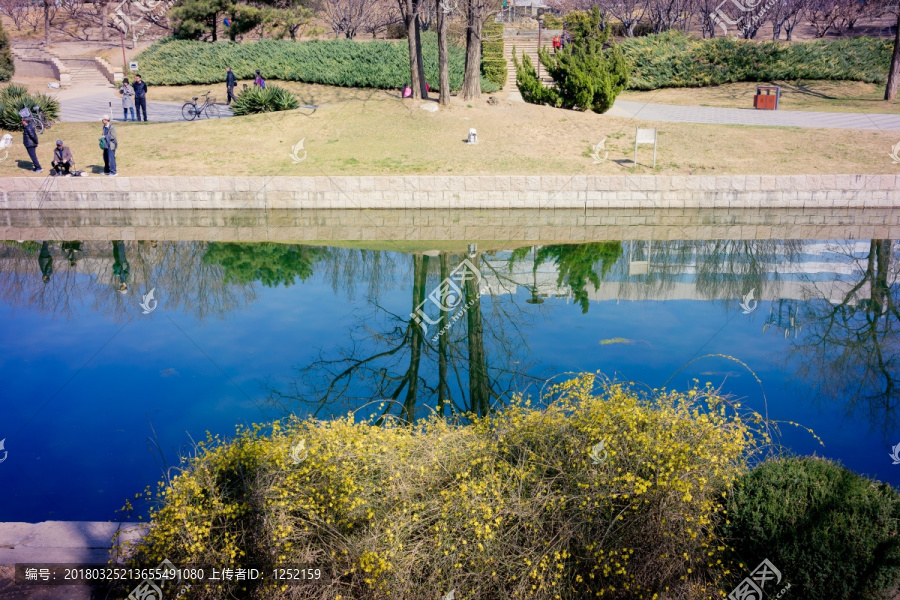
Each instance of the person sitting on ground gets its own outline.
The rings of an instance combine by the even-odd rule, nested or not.
[[[408,98],[412,96],[412,91],[409,83],[405,83],[402,92],[402,98]]]
[[[255,72],[256,76],[254,80],[254,85],[255,85],[261,88],[265,88],[265,82],[261,76],[260,71],[261,70],[256,70]]]
[[[71,170],[74,165],[74,159],[69,147],[64,145],[62,140],[57,140],[51,164],[53,170],[52,173],[55,177],[59,175],[71,176]]]

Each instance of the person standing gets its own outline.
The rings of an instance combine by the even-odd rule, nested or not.
[[[37,173],[43,172],[37,157],[36,150],[39,144],[38,137],[31,118],[22,118],[23,132],[23,144],[33,164],[32,172]]]
[[[265,88],[265,82],[261,76],[260,72],[261,71],[257,69],[255,72],[256,76],[254,80],[254,85],[261,88]]]
[[[117,176],[115,154],[117,147],[117,137],[115,128],[110,121],[110,116],[105,114],[102,118],[103,128],[103,135],[100,139],[101,148],[103,149],[104,173],[109,176]]]
[[[82,252],[81,247],[81,241],[69,241],[62,243],[61,248],[68,259],[71,267],[75,268],[77,264],[76,252]]]
[[[135,89],[129,84],[129,79],[125,78],[119,90],[119,93],[123,95],[122,102],[124,117],[124,119],[127,123],[129,108],[131,113],[132,121],[135,121],[135,112],[134,110],[135,104],[134,100],[135,96]]]
[[[118,291],[123,294],[127,293],[128,288],[127,284],[130,273],[130,267],[125,252],[124,242],[120,240],[113,240],[113,251],[114,259],[113,272],[117,277],[119,282]]]
[[[53,170],[51,174],[71,176],[71,169],[74,165],[74,159],[69,147],[63,145],[62,140],[57,140],[51,165]]]
[[[234,93],[234,89],[236,85],[236,80],[235,76],[232,71],[229,65],[226,69],[226,79],[227,101],[226,106],[230,106],[231,102],[235,99]]]
[[[147,85],[143,80],[140,74],[135,74],[135,82],[133,86],[135,99],[134,99],[137,115],[137,120],[140,121],[147,122],[147,106],[146,101]]]
[[[43,240],[39,255],[39,265],[42,275],[42,280],[45,284],[49,282],[53,271],[53,261],[49,246],[49,242]]]

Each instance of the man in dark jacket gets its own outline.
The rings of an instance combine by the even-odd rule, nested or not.
[[[226,105],[230,105],[232,101],[235,98],[234,93],[234,88],[236,84],[236,79],[232,71],[230,66],[226,68],[226,79],[227,101]]]
[[[23,128],[23,144],[33,164],[33,172],[38,173],[43,172],[36,154],[36,149],[39,144],[38,137],[31,119],[29,118],[23,118],[22,122]]]
[[[65,175],[69,177],[71,168],[74,166],[74,159],[69,147],[63,145],[62,140],[57,140],[51,165],[53,170],[52,175]]]
[[[141,121],[141,116],[143,112],[143,121],[147,123],[147,111],[146,102],[147,84],[142,79],[141,74],[136,74],[133,87],[135,94],[135,106],[137,114],[136,119],[137,121]]]

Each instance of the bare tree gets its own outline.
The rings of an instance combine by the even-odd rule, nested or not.
[[[804,20],[806,11],[810,0],[779,0],[772,9],[773,36],[773,40],[779,39],[783,28],[786,35],[786,41],[792,41],[792,33],[797,24]]]
[[[467,24],[466,35],[466,51],[465,70],[461,98],[467,100],[480,98],[481,92],[480,84],[481,74],[481,53],[482,31],[485,20],[500,9],[501,4],[500,0],[465,0],[465,11]]]
[[[601,5],[601,9],[616,19],[622,22],[627,37],[634,37],[634,32],[636,25],[644,20],[647,15],[649,7],[649,0],[605,0]]]
[[[31,11],[31,6],[28,0],[0,0],[0,14],[9,18],[13,23],[17,29],[21,29],[27,22],[28,13]]]
[[[424,0],[398,0],[399,6],[407,33],[410,63],[410,83],[413,99],[419,99],[428,98],[424,70],[424,64],[421,53],[420,27],[419,12],[422,7]]]
[[[359,31],[364,31],[369,25],[374,13],[373,10],[374,0],[320,0],[319,5],[322,17],[337,35],[343,35],[348,39],[353,39]]]
[[[392,0],[374,0],[370,8],[370,17],[368,21],[362,29],[367,33],[371,33],[374,39],[381,32],[386,30],[391,25],[403,21],[398,9],[398,5]]]
[[[721,0],[694,0],[693,5],[693,11],[697,14],[703,38],[711,38],[715,37],[715,30],[718,20],[714,18],[715,12],[721,3]]]
[[[439,81],[439,103],[444,106],[448,106],[450,101],[449,65],[447,32],[451,9],[450,0],[438,0],[437,5],[438,51]],[[443,256],[442,258],[442,270],[444,266]]]
[[[692,8],[693,0],[649,0],[648,4],[648,8],[654,33],[659,33],[678,28],[683,29],[687,29],[687,23],[691,18],[693,13]]]
[[[808,23],[814,29],[816,38],[823,38],[834,25],[835,20],[838,16],[838,4],[831,0],[811,0],[806,15]]]
[[[889,101],[893,100],[897,97],[898,85],[898,81],[900,81],[900,6],[894,6],[897,17],[894,46],[891,63],[888,75],[884,99]]]

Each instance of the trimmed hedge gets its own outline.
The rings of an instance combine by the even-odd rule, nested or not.
[[[881,84],[885,83],[893,49],[893,41],[865,37],[836,40],[815,40],[801,43],[759,42],[730,38],[696,39],[675,31],[629,39],[621,43],[622,50],[632,65],[628,88],[639,90],[650,90],[669,87],[698,87],[745,81],[802,80],[847,80]]]
[[[782,599],[879,600],[887,597],[900,581],[900,494],[889,485],[870,480],[829,461],[813,457],[771,459],[738,479],[726,506],[730,521],[723,529],[724,537],[736,550],[744,569],[734,573],[735,585],[764,559],[768,559],[782,574],[790,589]]]
[[[9,36],[3,27],[2,22],[0,22],[0,81],[7,81],[11,79],[14,73],[14,62],[11,50],[11,44]]]
[[[482,34],[482,55],[481,70],[484,78],[498,86],[498,89],[502,89],[506,82],[508,74],[507,67],[507,62],[504,57],[503,24],[490,19],[484,23]]]
[[[167,38],[154,44],[135,59],[141,63],[141,75],[151,85],[181,85],[225,82],[225,66],[230,66],[238,79],[253,79],[258,68],[266,80],[296,81],[346,87],[397,89],[409,81],[409,49],[405,42],[336,40],[301,42],[266,40],[251,43],[217,42],[213,43]],[[422,38],[426,79],[434,90],[438,87],[438,58],[436,34],[427,31]],[[458,90],[462,86],[465,58],[465,48],[450,44],[448,57],[451,89]],[[482,90],[493,91],[488,84],[482,79]]]

